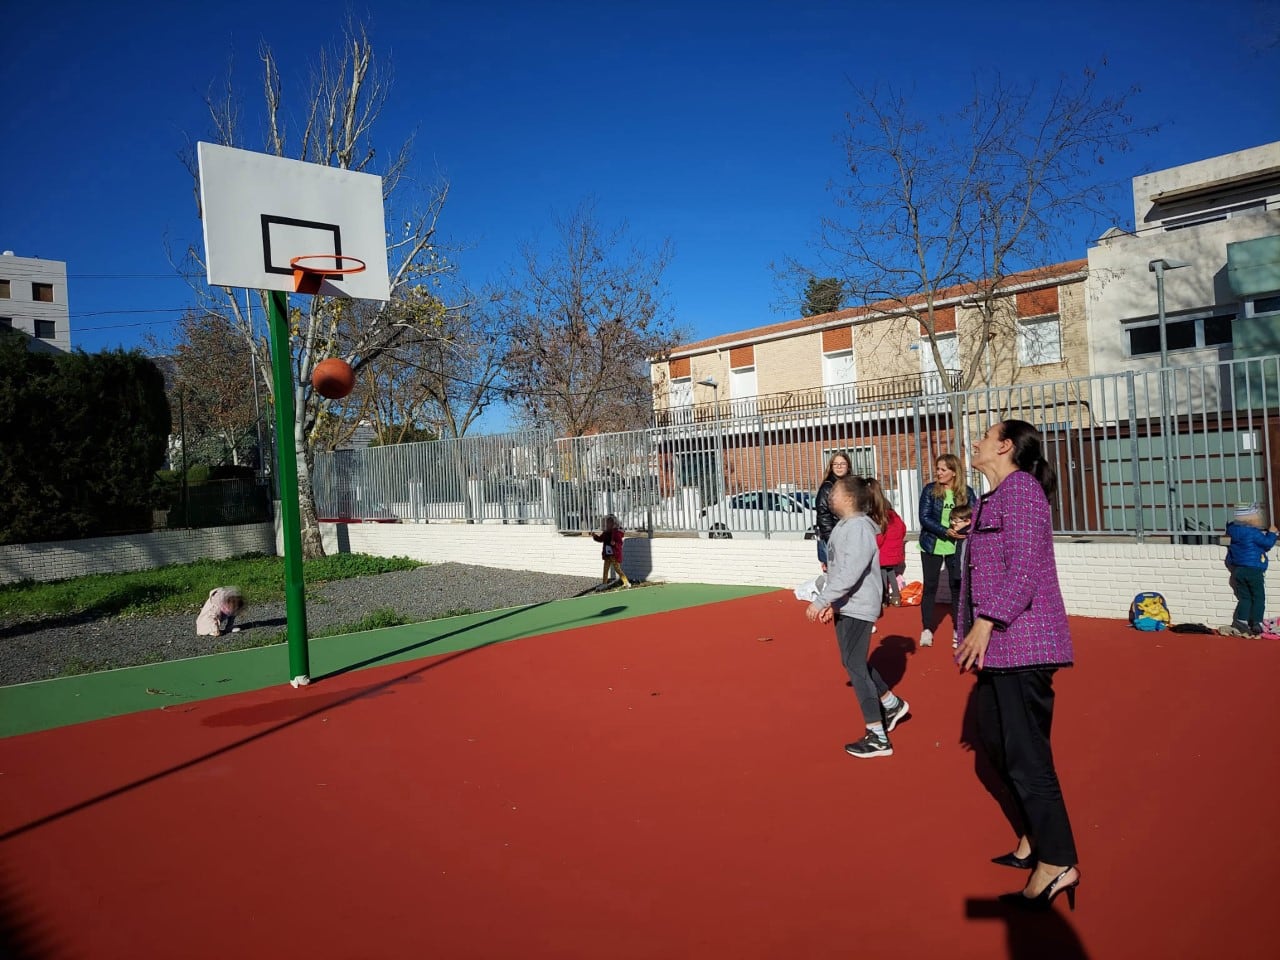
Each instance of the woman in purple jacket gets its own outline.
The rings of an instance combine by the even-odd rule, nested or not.
[[[1050,739],[1054,703],[1053,674],[1073,664],[1073,651],[1055,564],[1050,505],[1057,484],[1054,469],[1043,457],[1040,434],[1032,425],[1018,419],[994,424],[974,447],[973,466],[986,477],[990,491],[979,499],[970,529],[968,558],[963,575],[960,631],[964,637],[955,657],[962,670],[977,667],[976,703],[979,737],[998,772],[1012,793],[1022,820],[1018,848],[993,862],[1018,868],[1034,867],[1024,889],[1001,899],[1020,907],[1048,909],[1056,895],[1065,891],[1072,909],[1080,877],[1073,834],[1053,761]]]

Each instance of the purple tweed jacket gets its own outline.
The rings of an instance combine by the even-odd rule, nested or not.
[[[1073,653],[1067,618],[1056,569],[1053,544],[1050,506],[1039,483],[1029,472],[1016,471],[1005,478],[996,489],[980,498],[970,529],[967,561],[962,572],[962,595],[970,601],[960,604],[961,637],[977,616],[995,622],[983,668],[997,671],[1072,665]]]

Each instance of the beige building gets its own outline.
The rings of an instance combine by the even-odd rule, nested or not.
[[[941,368],[917,318],[923,305],[859,307],[742,331],[679,346],[665,360],[651,365],[656,421],[661,424],[762,412],[798,411],[932,395],[962,389],[1053,381],[1089,374],[1089,353],[1085,307],[1086,261],[1076,260],[1010,276],[997,286],[987,308],[968,286],[942,290],[934,302],[934,325]],[[985,335],[989,349],[980,349]]]

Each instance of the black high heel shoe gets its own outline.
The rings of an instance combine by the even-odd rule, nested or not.
[[[1070,908],[1074,912],[1075,906],[1076,889],[1081,881],[1078,869],[1074,867],[1067,867],[1035,897],[1029,897],[1021,892],[1000,895],[999,900],[1004,904],[1028,911],[1046,911],[1051,909],[1053,899],[1065,890]],[[1062,880],[1072,869],[1077,869],[1077,878],[1069,884],[1060,885]]]
[[[1010,867],[1017,869],[1027,869],[1033,867],[1036,862],[1036,857],[1033,849],[1026,858],[1017,857],[1016,853],[1012,852],[994,858],[990,861],[995,864]]]

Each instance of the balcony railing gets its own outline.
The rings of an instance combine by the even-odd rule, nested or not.
[[[654,425],[658,427],[696,423],[762,414],[793,413],[798,414],[878,401],[908,400],[924,396],[935,396],[961,390],[961,371],[949,370],[943,374],[929,372],[858,381],[852,384],[820,387],[758,395],[753,397],[719,400],[655,410]]]

